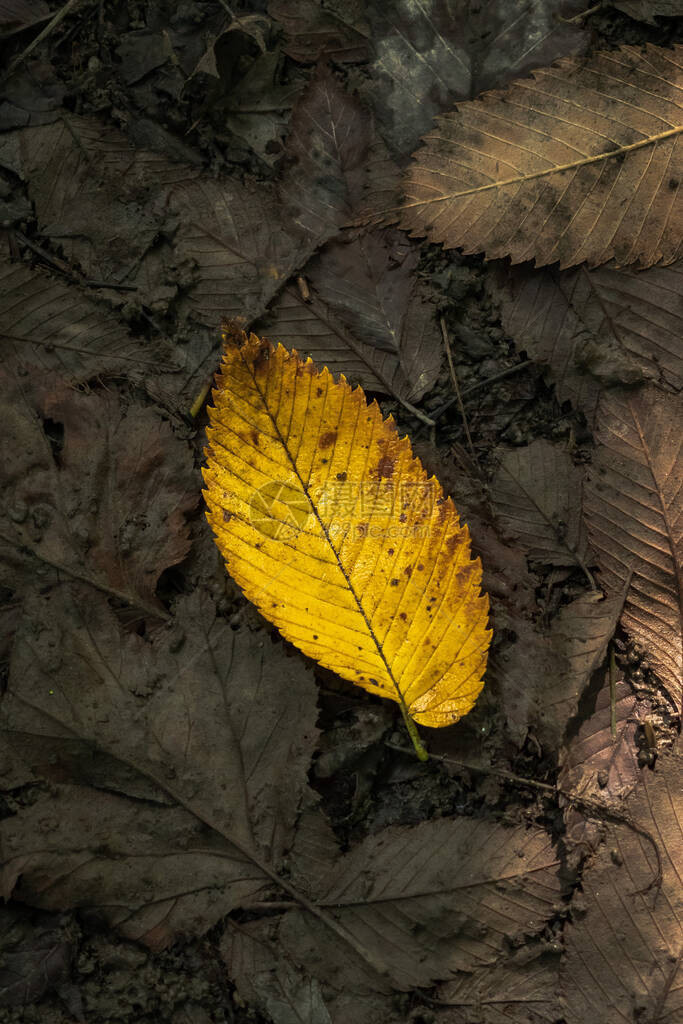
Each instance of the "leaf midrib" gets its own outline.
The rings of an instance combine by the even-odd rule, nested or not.
[[[503,188],[509,185],[519,184],[539,178],[561,173],[617,157],[629,152],[652,145],[683,132],[683,126],[676,127],[627,145],[621,146],[606,153],[599,154],[561,165],[556,165],[550,168],[498,181],[456,192],[447,193],[436,197],[406,202],[397,207],[382,211],[382,215],[393,212],[428,206],[437,203],[445,202],[470,195]],[[418,164],[415,170],[420,171],[424,169]]]
[[[303,479],[276,420],[256,379],[252,364],[246,360],[240,349],[240,356],[245,367],[250,374],[255,388],[261,399],[263,407],[271,422],[277,434],[278,439],[288,459],[302,490],[308,501],[312,512],[319,524],[328,545],[334,556],[348,588],[366,625],[369,635],[375,646],[389,678],[396,691],[398,702],[405,716],[409,714],[405,700],[384,653],[383,648],[374,631],[359,597],[341,560],[332,542],[328,531],[309,492],[307,484]]]

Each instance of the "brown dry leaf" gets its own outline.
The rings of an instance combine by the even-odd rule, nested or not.
[[[581,505],[584,470],[574,463],[568,452],[544,439],[538,439],[525,447],[504,450],[497,470],[491,484],[491,501],[503,534],[519,542],[530,560],[560,566],[580,566],[591,583],[592,578],[586,566],[587,540]]]
[[[342,227],[350,222],[361,197],[366,173],[365,163],[374,134],[371,116],[356,97],[345,91],[330,68],[321,64],[293,110],[285,152],[285,162],[279,189],[287,220],[292,220],[307,247],[312,251],[337,234]]]
[[[639,718],[642,713],[631,687],[621,680],[616,683],[614,714],[616,735],[612,736],[612,706],[609,675],[607,672],[605,682],[598,693],[594,711],[582,724],[577,734],[563,749],[560,756],[562,766],[557,786],[576,797],[604,803],[615,803],[632,791],[640,776],[635,738]],[[565,809],[568,837],[572,843],[580,842],[596,847],[601,837],[600,828],[585,817],[585,812],[576,809],[575,805],[569,804]]]
[[[286,638],[327,668],[374,694],[397,701],[419,755],[425,759],[412,719],[435,728],[450,725],[471,709],[480,691],[490,637],[487,627],[488,598],[481,595],[481,562],[471,558],[468,528],[460,526],[453,503],[413,456],[408,437],[399,438],[392,418],[384,420],[375,401],[368,407],[364,393],[287,350],[236,332],[228,337],[209,418],[206,481],[207,516],[228,569],[246,595]]]
[[[585,268],[563,271],[553,269],[534,271],[526,267],[513,268],[498,275],[499,290],[493,291],[494,298],[502,298],[502,323],[521,351],[525,349],[531,358],[547,366],[561,402],[567,400],[584,413],[589,424],[593,425],[600,391],[604,385],[627,384],[653,379],[665,386],[683,388],[683,358],[680,342],[683,331],[683,262],[665,267],[654,267],[638,272],[609,265],[591,270]]]
[[[683,958],[683,810],[680,784],[683,762],[679,752],[660,757],[654,771],[642,771],[638,787],[626,806],[636,829],[623,826],[610,828],[606,842],[582,876],[583,907],[580,913],[578,907],[565,931],[565,951],[560,974],[564,1018],[568,1024],[582,1024],[587,1020],[599,1020],[607,1024],[622,1024],[626,1021],[641,1020],[661,1024],[679,1019],[683,1004],[681,965]],[[660,882],[653,842],[658,845],[662,871]]]
[[[86,395],[51,382],[45,392],[32,388],[28,378],[5,373],[3,386],[8,406],[0,468],[5,516],[0,534],[5,586],[22,591],[37,578],[46,583],[65,577],[83,580],[153,616],[164,613],[154,594],[162,570],[181,561],[191,546],[185,516],[198,502],[191,457],[187,447],[175,441],[168,425],[148,408],[118,404],[113,394]]]
[[[334,373],[342,373],[353,384],[360,384],[364,389],[396,395],[411,402],[419,400],[437,379],[442,359],[442,342],[436,322],[434,307],[429,303],[427,289],[416,276],[419,254],[400,232],[386,231],[366,234],[346,242],[332,242],[303,270],[312,294],[305,300],[296,286],[290,285],[279,295],[260,325],[261,333],[305,354]]]
[[[683,442],[683,405],[679,398],[651,387],[632,392],[604,393],[598,412],[598,445],[589,474],[584,503],[585,515],[592,545],[600,567],[602,584],[612,593],[629,588],[621,621],[624,628],[647,652],[653,668],[677,709],[681,706],[683,669],[682,632],[683,598],[683,518],[681,500],[683,473],[681,446]]]
[[[502,963],[470,973],[462,973],[455,981],[443,983],[437,991],[440,1011],[435,1020],[435,1024],[514,1024],[557,1024],[557,985],[558,965],[556,956],[540,956],[532,962],[523,955],[517,957],[513,954]]]
[[[386,978],[378,978],[352,949],[342,957],[338,942],[318,918],[292,909],[265,927],[260,921],[229,929],[223,943],[223,956],[236,967],[238,988],[255,984],[243,976],[251,943],[263,939],[261,972],[269,959],[271,972],[285,955],[289,964],[324,984],[331,1020],[340,1021],[336,1005],[341,996],[388,992],[393,988],[405,991],[493,963],[517,940],[542,928],[562,890],[557,855],[547,835],[539,829],[511,828],[483,819],[432,820],[414,828],[388,828],[362,841],[335,863],[333,871],[325,860],[305,860],[305,878],[299,875],[296,845],[292,857],[295,884],[305,884],[315,902],[368,949],[379,948],[386,956],[389,969]],[[306,841],[301,828],[296,841]]]
[[[172,190],[169,201],[172,210],[179,216],[180,224],[175,241],[176,252],[181,259],[192,260],[196,266],[196,281],[179,305],[181,312],[194,314],[201,322],[216,329],[224,317],[246,317],[249,321],[259,316],[296,267],[306,260],[308,253],[301,250],[301,239],[296,239],[281,226],[281,210],[274,193],[267,183],[240,183],[234,180],[200,179]]]
[[[269,0],[268,13],[283,26],[285,33],[284,52],[294,60],[306,63],[313,63],[324,57],[339,63],[350,63],[363,62],[368,59],[370,46],[369,31],[362,0],[273,0]]]
[[[0,258],[0,348],[5,363],[25,364],[43,371],[57,372],[62,379],[76,381],[92,378],[99,373],[124,373],[129,378],[138,378],[145,373],[158,373],[160,364],[166,372],[177,366],[176,354],[166,342],[135,338],[111,310],[85,295],[79,289],[22,264]]]
[[[563,23],[557,17],[557,13],[569,14],[584,8],[580,0],[480,0],[475,5],[468,0],[394,0],[390,5],[379,0],[370,0],[366,6],[375,58],[370,67],[371,76],[357,76],[361,94],[376,113],[384,139],[395,154],[407,158],[434,117],[460,100],[469,98],[486,89],[502,85],[524,71],[549,63],[560,56],[582,52],[587,42],[587,34],[580,26]]]
[[[670,50],[649,46],[644,54],[632,47],[593,55],[588,61],[564,59],[512,84],[505,92],[492,92],[437,119],[437,127],[426,135],[404,182],[403,227],[449,247],[460,246],[468,253],[484,251],[488,258],[511,255],[514,264],[534,258],[536,267],[559,261],[562,268],[585,261],[594,266],[616,257],[618,264],[672,262],[683,253],[679,183],[681,167],[681,47]]]

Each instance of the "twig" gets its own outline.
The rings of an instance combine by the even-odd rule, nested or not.
[[[616,742],[617,734],[616,707],[616,665],[614,645],[610,644],[609,672],[610,704],[610,728],[612,743]]]
[[[532,365],[532,360],[527,359],[516,365],[464,389],[461,393],[462,398],[482,388],[487,387],[496,382],[512,375],[527,367]],[[438,421],[441,417],[457,400],[457,396],[455,395],[450,398],[431,415],[434,422]]]
[[[476,464],[477,459],[472,440],[462,399],[457,376],[452,356],[446,323],[444,317],[440,316],[440,323],[442,336],[449,366],[450,374],[463,423],[470,453]]]
[[[557,20],[565,24],[571,24],[576,23],[582,20],[601,9],[603,6],[603,0],[600,0],[600,2],[596,3],[591,7],[571,17],[564,17],[560,15],[557,15]]]

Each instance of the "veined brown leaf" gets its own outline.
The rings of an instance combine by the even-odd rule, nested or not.
[[[488,598],[481,594],[481,560],[471,558],[468,527],[460,525],[453,503],[413,456],[408,438],[399,438],[392,417],[384,421],[376,402],[368,406],[361,388],[351,389],[343,376],[337,384],[329,371],[252,335],[240,347],[237,335],[225,338],[227,343],[210,417],[205,476],[209,520],[228,569],[249,598],[283,635],[320,663],[371,692],[398,702],[417,748],[419,743],[413,721],[436,727],[450,725],[470,710],[481,688],[491,633],[487,628]]]
[[[436,127],[426,135],[406,178],[402,226],[450,247],[461,246],[468,253],[484,251],[489,258],[510,255],[515,263],[534,258],[537,267],[558,261],[563,268],[585,261],[594,266],[615,257],[619,264],[673,262],[683,251],[679,181],[683,170],[682,150],[681,47],[670,50],[649,45],[645,54],[631,47],[596,55],[587,62],[567,58],[513,83],[507,90],[488,93],[474,101],[459,104],[456,111],[436,119]]]
[[[583,506],[591,543],[597,557],[603,583],[611,593],[628,588],[621,622],[629,634],[646,649],[652,666],[676,706],[681,707],[683,660],[683,520],[681,497],[683,474],[683,407],[679,398],[649,387],[632,394],[604,393],[599,406],[598,446],[591,468]]]

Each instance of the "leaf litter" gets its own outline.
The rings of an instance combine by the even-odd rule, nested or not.
[[[586,232],[578,266],[569,218],[523,254],[508,222],[482,248],[566,264],[511,267],[418,242],[395,223],[426,147],[411,155],[438,115],[488,106],[535,81],[614,60],[672,71],[648,86],[648,111],[620,144],[643,138],[675,79],[676,5],[615,4],[627,15],[558,2],[380,4],[272,1],[268,9],[146,11],[93,26],[74,11],[32,53],[24,52],[44,5],[15,5],[23,29],[4,38],[14,66],[0,99],[1,328],[8,437],[3,453],[2,583],[2,880],[14,928],[3,951],[18,971],[2,983],[28,1021],[69,1019],[214,1022],[257,1014],[276,1023],[397,1020],[583,1021],[635,1013],[662,1021],[676,1011],[675,828],[669,811],[680,695],[679,534],[675,417],[680,399],[680,269],[662,224],[676,224],[677,148],[659,183],[645,172],[632,207],[643,214],[650,189],[652,223],[626,216],[617,244]],[[457,726],[425,737],[435,757],[424,767],[408,758],[395,715],[278,642],[219,565],[197,505],[204,396],[218,360],[220,320],[234,316],[375,394],[406,435],[431,434],[415,447],[454,498],[491,594],[493,649],[479,705]],[[595,216],[610,172],[620,181],[638,163],[631,151],[595,160],[605,169],[582,207],[570,190],[566,208]],[[463,403],[456,403],[439,325],[443,314]],[[474,252],[487,212],[460,243]]]

